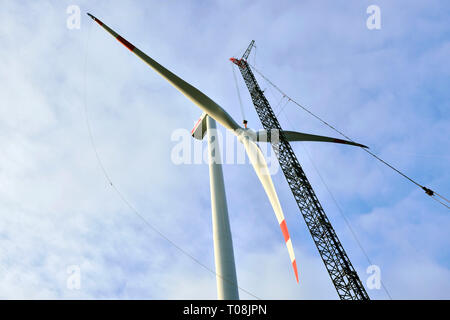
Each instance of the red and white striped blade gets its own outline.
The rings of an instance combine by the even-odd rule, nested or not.
[[[114,31],[100,20],[92,15],[88,13],[90,17],[109,33],[133,53],[164,78],[173,86],[195,104],[199,107],[207,114],[229,130],[234,131],[241,128],[237,122],[220,106],[199,90],[176,75],[154,60]]]
[[[267,163],[258,145],[247,137],[244,137],[240,139],[244,145],[246,151],[252,165],[268,197],[271,204],[284,237],[285,242],[294,271],[297,283],[299,282],[299,278],[295,256],[292,244],[282,209],[268,168]]]

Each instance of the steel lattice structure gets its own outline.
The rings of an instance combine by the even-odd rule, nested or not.
[[[279,139],[273,141],[270,139],[273,149],[303,217],[333,283],[341,300],[366,300],[370,299],[364,287],[338,238],[300,164],[290,144],[283,136],[282,129],[269,103],[258,84],[254,75],[247,61],[250,52],[253,46],[253,40],[240,60],[232,58],[231,61],[237,65],[243,77],[258,115],[264,128],[269,133],[272,129],[279,130]]]

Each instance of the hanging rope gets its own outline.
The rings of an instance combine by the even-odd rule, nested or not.
[[[284,105],[282,106],[278,112],[277,112],[276,116],[277,118],[279,114],[283,111],[287,104],[291,101],[290,98],[286,97],[288,96],[283,96],[283,98],[288,98]]]
[[[274,108],[274,112],[277,108],[278,109],[278,113],[277,111],[276,116],[278,116],[281,110],[280,106],[283,101],[285,97],[284,95],[279,101],[275,107]]]
[[[235,71],[235,69],[232,62],[231,61],[231,66],[235,83],[236,88],[237,92],[238,99],[239,101],[240,109],[243,121],[246,121],[245,113],[244,110],[241,97],[239,88],[237,78]]]
[[[425,193],[441,204],[450,209],[449,205],[450,201],[441,195],[430,189],[422,185],[399,170],[367,149],[365,148],[361,148],[366,152],[408,180],[425,191]],[[308,113],[333,130],[350,141],[355,142],[349,137],[325,121],[313,113],[308,109],[297,102],[291,98],[285,93],[277,86],[266,77],[258,70],[254,66],[247,62],[251,66],[253,70],[257,73],[266,81],[284,96]],[[435,197],[438,197],[448,203],[446,205]]]

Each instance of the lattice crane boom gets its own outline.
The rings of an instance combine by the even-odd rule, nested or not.
[[[269,139],[298,206],[327,270],[341,300],[366,300],[370,299],[362,283],[357,274],[324,211],[295,154],[287,139],[283,135],[282,129],[268,101],[261,90],[249,65],[247,59],[254,44],[253,40],[241,59],[230,58],[232,62],[238,66],[251,96],[255,108],[264,128],[268,133],[273,129],[279,130],[279,141]]]

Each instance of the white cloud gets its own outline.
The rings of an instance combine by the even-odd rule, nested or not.
[[[448,71],[448,40],[440,36],[445,19],[437,13],[438,1],[404,6],[387,2],[381,3],[383,26],[378,35],[365,30],[365,6],[331,2],[326,7],[310,2],[272,6],[270,2],[252,4],[237,10],[227,1],[200,7],[187,2],[177,4],[153,2],[142,7],[131,4],[112,5],[108,2],[80,3],[83,13],[80,31],[66,29],[65,3],[6,1],[0,16],[0,36],[4,50],[0,51],[0,190],[0,274],[2,298],[96,298],[215,299],[215,277],[152,231],[124,204],[105,179],[91,146],[84,116],[84,84],[86,80],[89,117],[98,153],[114,184],[145,219],[209,268],[214,269],[210,215],[208,171],[206,165],[176,166],[170,163],[171,131],[180,128],[190,128],[201,112],[83,14],[90,11],[166,66],[207,93],[240,121],[240,114],[228,58],[246,47],[252,38],[257,40],[257,66],[280,87],[355,139],[370,145],[375,151],[433,188],[447,190],[448,108],[446,86]],[[379,264],[394,298],[448,298],[449,286],[446,227],[447,212],[358,149],[308,143],[313,160],[344,209],[374,263]],[[336,295],[281,172],[274,176],[296,251],[301,283],[296,285],[280,230],[251,166],[227,165],[224,169],[240,286],[264,299],[336,299]],[[364,283],[366,262],[301,148],[294,146],[318,195]],[[282,125],[299,131],[335,135],[289,104],[285,109],[291,124],[280,114]],[[66,289],[68,265],[80,265],[82,289],[73,291]],[[244,106],[251,128],[260,127],[247,93],[242,86]],[[85,47],[89,32],[87,72],[85,74]],[[384,294],[368,292],[375,297],[386,298]],[[435,155],[424,160],[417,155]],[[241,298],[252,298],[242,292]]]

